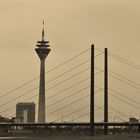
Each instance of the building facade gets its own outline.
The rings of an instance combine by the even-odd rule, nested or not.
[[[35,122],[35,103],[33,102],[25,102],[27,103],[24,102],[22,103],[17,103],[16,108],[16,118],[19,124],[20,123],[26,123]]]

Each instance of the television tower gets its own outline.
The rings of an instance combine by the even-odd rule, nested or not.
[[[37,53],[40,59],[40,78],[39,93],[39,100],[38,115],[38,123],[45,123],[46,119],[45,121],[46,116],[45,109],[45,60],[51,50],[52,49],[47,48],[51,45],[49,45],[49,41],[47,41],[45,40],[44,25],[44,20],[43,22],[42,37],[41,41],[37,41],[37,48],[35,48],[36,53]]]

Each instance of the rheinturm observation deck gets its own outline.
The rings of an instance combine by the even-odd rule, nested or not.
[[[51,50],[50,48],[49,50],[50,44],[49,46],[49,41],[47,41],[45,40],[44,25],[44,20],[43,22],[42,37],[41,41],[38,41],[36,45],[38,47],[36,48],[35,49],[35,50],[38,55],[40,59],[40,81],[39,85],[40,83],[39,88],[39,98],[38,113],[38,123],[44,123],[46,122],[46,118],[45,103],[45,60]]]

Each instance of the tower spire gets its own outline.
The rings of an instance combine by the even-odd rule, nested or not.
[[[42,37],[40,41],[37,41],[37,42],[36,46],[39,47],[49,47],[50,45],[49,46],[49,41],[45,40],[45,36],[44,25],[45,24],[44,19],[42,23],[43,23],[42,26],[43,24],[42,33]]]
[[[42,36],[42,41],[45,41],[45,37],[44,28],[44,24],[45,24],[43,19],[43,23]]]

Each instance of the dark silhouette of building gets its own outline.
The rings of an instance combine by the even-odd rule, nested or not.
[[[138,120],[138,119],[131,117],[130,119],[129,117],[129,122],[136,123],[140,122]]]
[[[16,119],[18,123],[24,123],[35,122],[35,103],[33,102],[25,102],[27,103],[24,102],[22,103],[17,103],[16,108]]]
[[[13,121],[11,119],[6,117],[2,115],[0,115],[0,123],[8,123]]]
[[[38,47],[35,50],[39,57],[41,62],[40,69],[40,79],[39,94],[39,100],[38,115],[38,122],[44,123],[46,120],[45,121],[46,116],[45,109],[45,60],[50,51],[49,47],[48,49],[49,45],[48,44],[49,42],[45,40],[44,27],[44,20],[43,23],[42,37],[41,41],[38,41],[36,46]]]

